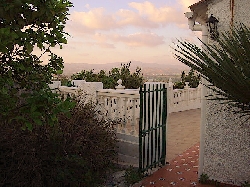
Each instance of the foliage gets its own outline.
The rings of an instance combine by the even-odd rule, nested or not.
[[[185,82],[189,82],[189,86],[192,88],[196,88],[199,85],[200,81],[200,75],[196,75],[194,70],[192,68],[187,75],[186,75],[184,71],[182,73],[181,77],[181,81],[179,82],[175,82],[174,85],[174,89],[183,89],[185,85]]]
[[[240,109],[246,114],[250,115],[250,55],[249,51],[250,45],[250,30],[246,26],[242,25],[232,28],[229,32],[222,33],[216,44],[217,45],[205,45],[204,51],[200,48],[195,45],[188,42],[179,41],[177,47],[175,50],[175,57],[180,61],[195,70],[202,74],[202,75],[210,84],[206,85],[216,93],[217,93],[215,99],[221,100],[227,102]]]
[[[62,74],[58,74],[60,75],[55,75],[54,74],[53,81],[61,81],[61,86],[69,86],[67,85],[71,84],[70,77],[66,75]]]
[[[127,185],[131,185],[138,182],[143,178],[143,174],[136,168],[132,167],[134,166],[128,166],[130,167],[126,169],[125,174],[125,180]]]
[[[132,73],[130,69],[131,63],[132,62],[125,64],[121,64],[121,68],[113,68],[107,73],[106,71],[102,70],[98,73],[97,74],[93,72],[93,70],[88,71],[84,70],[79,73],[72,75],[72,79],[79,80],[84,80],[88,82],[102,82],[103,84],[104,89],[108,88],[113,89],[118,85],[117,82],[120,78],[122,81],[122,83],[125,88],[130,89],[136,89],[140,87],[143,83],[143,77],[141,72],[141,68],[137,67],[135,71],[135,72]]]
[[[209,178],[207,174],[204,174],[202,173],[199,178],[199,182],[202,184],[207,184],[209,180]]]
[[[67,34],[63,31],[68,15],[68,8],[73,5],[67,0],[41,0],[37,1],[29,0],[17,0],[13,1],[7,0],[2,0],[0,6],[0,95],[0,120],[7,122],[13,121],[24,125],[31,130],[33,125],[46,123],[53,124],[57,121],[56,114],[65,111],[71,107],[71,104],[67,101],[64,103],[58,100],[57,95],[52,93],[47,85],[51,80],[52,74],[61,73],[63,66],[63,59],[50,51],[50,48],[59,45],[60,47],[67,42],[66,37]],[[50,58],[48,64],[42,65],[40,58],[46,53]],[[34,50],[40,50],[41,55],[35,55]]]
[[[250,183],[246,181],[242,184],[242,187],[250,187]]]
[[[60,115],[58,124],[54,126],[47,125],[41,126],[35,126],[32,132],[25,130],[20,130],[21,125],[14,123],[10,123],[7,125],[1,125],[0,132],[0,161],[1,165],[0,176],[0,186],[83,186],[88,187],[99,186],[104,180],[106,173],[112,166],[117,157],[116,150],[116,138],[112,127],[112,123],[102,120],[98,120],[94,114],[94,109],[91,105],[79,106],[79,105],[72,110],[72,117],[70,118],[64,114]]]

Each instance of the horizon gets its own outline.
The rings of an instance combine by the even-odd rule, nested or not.
[[[187,66],[183,64],[171,64],[173,65],[166,64],[146,63],[136,61],[132,61],[130,67],[131,72],[135,71],[136,67],[139,67],[144,75],[176,75],[176,74],[180,75],[182,71],[188,72],[191,69]],[[101,64],[81,63],[64,63],[64,67],[63,72],[64,75],[71,75],[82,71],[83,70],[89,71],[94,69],[94,73],[97,73],[101,71],[99,70],[103,70],[107,72],[113,68],[118,68],[122,67],[119,65],[123,64],[127,64],[127,62],[125,63],[116,62],[112,63]]]

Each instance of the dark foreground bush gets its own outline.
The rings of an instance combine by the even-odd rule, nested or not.
[[[35,127],[32,132],[25,130],[21,130],[21,127],[16,124],[1,124],[0,133],[0,186],[81,186],[92,187],[102,183],[106,173],[116,159],[116,151],[115,153],[116,140],[114,132],[110,123],[103,121],[98,121],[95,117],[93,109],[89,106],[73,108],[71,119],[62,115],[57,126],[51,127],[45,125]]]

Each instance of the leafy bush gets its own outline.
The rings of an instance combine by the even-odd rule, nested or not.
[[[250,115],[250,99],[249,95],[250,91],[250,55],[249,51],[250,41],[250,29],[244,25],[240,24],[233,27],[230,30],[220,34],[220,36],[215,45],[207,45],[203,43],[205,47],[203,49],[191,43],[183,41],[178,41],[178,45],[175,49],[175,57],[180,61],[200,73],[204,79],[208,81],[207,87],[216,93],[208,98],[220,100],[230,104],[240,110],[233,109],[236,113],[242,112],[243,115]]]
[[[199,85],[200,81],[200,75],[196,75],[193,69],[191,69],[187,75],[186,75],[184,71],[182,73],[181,77],[181,81],[179,82],[174,83],[174,89],[183,89],[185,85],[185,82],[189,82],[189,86],[192,88],[196,88]]]
[[[128,89],[136,89],[140,87],[143,83],[143,77],[141,72],[141,68],[137,67],[135,71],[135,72],[132,73],[130,69],[131,62],[127,64],[121,64],[121,68],[113,68],[107,73],[106,71],[102,70],[98,73],[97,74],[93,72],[93,70],[88,71],[84,70],[79,73],[75,74],[72,75],[72,79],[79,80],[84,80],[88,82],[102,82],[105,89],[108,88],[113,89],[118,85],[117,82],[120,78],[123,82],[121,83]]]
[[[126,169],[125,174],[125,179],[126,183],[128,186],[136,183],[140,181],[141,179],[142,181],[143,175],[139,170],[139,169],[132,166],[128,166],[130,167]]]
[[[21,130],[22,125],[18,125],[14,123],[6,124],[1,124],[0,133],[0,161],[1,165],[0,176],[0,186],[81,186],[92,187],[102,183],[105,177],[106,173],[116,160],[116,138],[111,123],[103,120],[97,120],[94,114],[93,106],[87,105],[85,106],[78,106],[73,109],[71,118],[63,114],[59,115],[59,123],[53,127],[48,125],[39,126],[35,126],[32,131],[25,130]]]
[[[57,122],[56,115],[61,108],[60,105],[64,105],[66,110],[68,103],[62,103],[58,100],[57,95],[52,93],[48,86],[52,78],[52,74],[60,73],[63,67],[63,59],[50,51],[51,48],[58,46],[62,47],[62,44],[67,44],[66,35],[68,34],[63,31],[67,20],[68,12],[68,8],[73,5],[67,0],[62,1],[54,0],[39,1],[23,0],[10,1],[8,0],[2,0],[0,4],[0,34],[1,38],[0,47],[0,121],[4,121],[7,123],[11,120],[26,127],[31,130],[34,125],[40,125],[44,123],[49,123],[52,125]],[[45,66],[40,58],[46,53],[50,57],[48,62]],[[35,46],[39,49],[40,54],[34,54],[33,50]]]

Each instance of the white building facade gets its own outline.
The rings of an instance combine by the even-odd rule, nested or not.
[[[217,101],[206,100],[205,97],[208,93],[208,91],[204,86],[202,92],[202,109],[201,132],[199,168],[199,175],[203,174],[207,174],[211,180],[213,179],[223,183],[240,185],[247,181],[250,183],[250,121],[247,117],[242,117],[238,114],[233,113],[228,106]],[[201,31],[203,36],[202,39],[204,43],[212,44],[216,45],[216,41],[210,39],[206,22],[208,18],[211,14],[218,19],[218,32],[221,33],[224,31],[229,30],[231,26],[235,26],[242,23],[249,27],[250,25],[250,0],[202,0],[189,7],[191,12],[185,14],[189,21],[189,26],[192,31]]]

